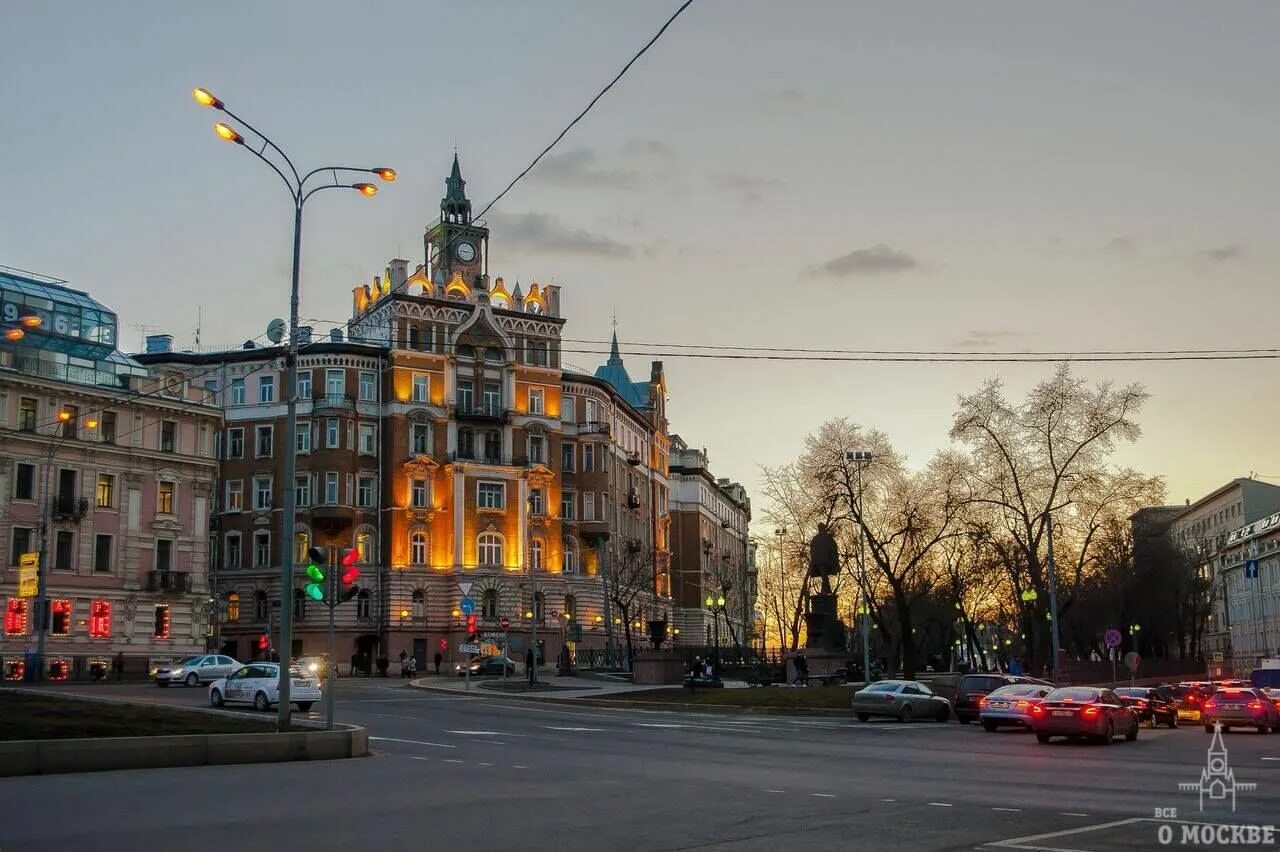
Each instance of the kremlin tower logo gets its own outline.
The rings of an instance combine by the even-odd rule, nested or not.
[[[1199,782],[1184,782],[1179,784],[1179,789],[1186,792],[1198,792],[1201,812],[1207,797],[1210,801],[1221,801],[1230,798],[1232,811],[1236,809],[1236,791],[1251,791],[1257,788],[1255,783],[1237,782],[1227,760],[1227,750],[1223,741],[1221,723],[1215,723],[1213,735],[1207,753],[1207,766],[1202,770]]]

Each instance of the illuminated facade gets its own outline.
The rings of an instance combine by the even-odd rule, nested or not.
[[[0,644],[7,679],[21,676],[24,652],[37,646],[36,598],[17,596],[21,555],[39,552],[45,506],[49,508],[45,558],[50,614],[46,657],[52,678],[106,675],[114,655],[123,653],[134,671],[150,659],[173,659],[204,648],[209,625],[207,569],[212,488],[217,471],[214,443],[222,418],[203,393],[153,378],[143,366],[116,349],[116,316],[86,294],[51,279],[0,269],[0,315],[8,321],[29,315],[38,318],[20,340],[0,343],[0,541],[3,551],[0,591],[6,617]]]

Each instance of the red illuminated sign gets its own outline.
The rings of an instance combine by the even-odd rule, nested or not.
[[[89,634],[91,638],[110,638],[112,628],[112,603],[107,600],[94,600],[90,605]]]
[[[14,598],[7,601],[4,626],[6,635],[13,636],[25,635],[28,631],[29,617],[27,600]]]
[[[56,599],[51,602],[51,634],[55,636],[66,636],[70,634],[71,620],[73,609],[72,601],[65,599]]]

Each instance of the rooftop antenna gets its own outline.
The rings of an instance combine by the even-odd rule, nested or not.
[[[134,323],[132,327],[139,333],[140,337],[137,351],[145,351],[146,345],[146,337],[151,333],[157,330],[158,326],[141,323]]]
[[[202,306],[198,306],[197,313],[197,324],[194,336],[194,345],[197,350],[200,350],[202,318]]]

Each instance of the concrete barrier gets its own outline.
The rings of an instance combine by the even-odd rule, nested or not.
[[[46,740],[0,741],[0,776],[9,776],[185,766],[342,759],[368,756],[368,731],[356,726],[339,726],[332,730],[299,731],[284,733],[225,734]]]

